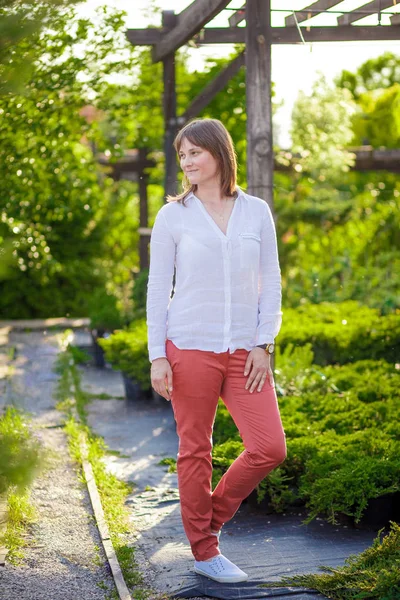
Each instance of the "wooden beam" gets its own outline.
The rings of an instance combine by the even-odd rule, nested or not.
[[[272,146],[271,57],[271,20],[270,0],[247,0],[246,7],[246,106],[247,120],[247,188],[249,193],[265,200],[273,212],[273,153]]]
[[[161,60],[178,49],[190,39],[207,23],[211,20],[223,9],[229,4],[230,0],[196,0],[178,15],[178,23],[173,29],[163,36],[163,38],[153,49],[153,61],[156,62]]]
[[[351,26],[351,25],[302,28],[302,34],[307,42],[363,41],[391,41],[400,39],[400,30],[398,26],[397,15],[394,15],[392,24],[388,26]],[[245,27],[232,27],[230,28],[205,28],[193,38],[197,45],[224,43],[245,43]],[[133,45],[155,45],[161,40],[161,29],[137,30],[127,30],[126,36]],[[301,41],[297,28],[272,27],[272,44],[285,44],[300,43]]]
[[[296,17],[298,23],[305,21],[339,4],[341,0],[318,0],[310,5],[304,8],[299,11],[295,11]],[[293,14],[285,17],[285,26],[296,26],[296,21]]]
[[[355,41],[388,41],[400,39],[400,28],[398,25],[384,26],[354,26],[350,26],[302,27],[303,36],[306,42],[332,42]],[[237,27],[235,28],[205,28],[195,39],[197,45],[223,43],[245,43],[246,27]],[[297,28],[290,27],[272,27],[272,44],[294,44],[301,43],[301,39]]]
[[[245,19],[245,13],[246,5],[244,4],[241,9],[240,9],[231,15],[231,16],[228,20],[230,27],[235,27],[241,22]]]
[[[366,171],[379,170],[383,170],[400,173],[400,149],[391,149],[381,150],[370,147],[362,147],[355,150],[356,158],[356,163],[353,170]]]
[[[381,10],[388,8],[393,5],[393,0],[374,0],[359,7],[355,11],[348,14],[344,14],[337,19],[338,25],[349,25],[369,15],[362,13],[374,14]],[[359,10],[361,12],[356,12]]]
[[[217,93],[224,89],[231,79],[236,75],[239,70],[245,63],[244,52],[242,52],[205,87],[192,102],[180,119],[187,121],[195,117],[207,106]]]
[[[356,157],[355,163],[350,169],[354,171],[379,171],[384,170],[390,172],[400,173],[400,149],[389,149],[381,150],[375,149],[370,146],[362,146],[355,148],[347,148],[349,151],[354,153]],[[293,168],[294,159],[298,159],[301,155],[287,151],[280,151],[275,157],[274,169],[277,171],[290,172]],[[285,161],[279,156],[285,154]]]
[[[125,35],[129,42],[133,45],[154,45],[160,42],[162,38],[163,33],[161,28],[149,28],[147,29],[129,29],[125,31]]]

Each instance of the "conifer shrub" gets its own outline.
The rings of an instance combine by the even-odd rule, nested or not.
[[[307,522],[320,514],[335,524],[339,514],[345,514],[359,522],[372,499],[399,492],[400,454],[400,371],[397,365],[381,360],[363,360],[343,365],[321,366],[313,362],[312,346],[309,342],[303,346],[288,345],[283,351],[278,351],[275,374],[281,414],[287,440],[287,459],[279,468],[279,473],[272,472],[258,487],[258,500],[268,497],[273,510],[281,511],[301,502],[308,508]],[[232,461],[232,451],[241,452],[240,437],[226,408],[221,400],[214,429],[215,483]],[[224,463],[224,448],[229,448],[229,461]],[[229,445],[230,440],[238,445]]]
[[[342,364],[367,359],[384,359],[389,362],[395,362],[400,355],[400,312],[382,316],[377,309],[369,308],[355,301],[346,301],[339,304],[324,302],[317,304],[307,304],[300,306],[295,309],[287,308],[284,312],[283,324],[277,340],[282,351],[290,344],[299,345],[310,343],[314,354],[314,362],[321,365],[337,363]]]

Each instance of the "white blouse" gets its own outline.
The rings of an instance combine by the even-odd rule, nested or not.
[[[280,329],[282,319],[281,304],[281,279],[274,222],[268,205],[264,200],[250,195],[237,188],[238,193],[229,220],[226,235],[222,232],[201,201],[192,192],[185,200],[186,206],[174,201],[164,205],[157,214],[152,231],[150,243],[150,263],[147,293],[147,318],[149,361],[166,356],[166,339],[170,339],[179,349],[193,349],[232,353],[240,347],[250,351],[258,344],[273,342]],[[174,268],[176,267],[175,288],[171,298]]]

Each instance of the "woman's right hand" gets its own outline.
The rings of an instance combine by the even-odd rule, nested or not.
[[[171,400],[171,392],[173,391],[172,380],[172,371],[171,367],[167,358],[161,357],[152,361],[151,368],[151,384],[154,390],[162,396],[169,401]]]

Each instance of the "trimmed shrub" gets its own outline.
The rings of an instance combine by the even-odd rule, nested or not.
[[[303,502],[309,510],[307,521],[322,513],[334,524],[339,513],[352,516],[356,522],[360,520],[371,499],[399,491],[400,455],[400,371],[396,365],[383,361],[364,360],[346,365],[331,365],[324,367],[314,364],[311,343],[299,348],[289,344],[277,357],[276,382],[282,419],[287,438],[288,455],[284,463],[258,486],[258,501],[267,496],[271,507],[278,512],[284,510],[294,503]],[[225,406],[220,402],[214,429],[216,468],[215,483],[232,461],[241,451],[240,436]],[[224,464],[224,451],[229,447],[229,459]]]
[[[381,316],[378,310],[369,308],[354,301],[349,301],[337,304],[332,303],[308,304],[297,308],[284,310],[283,325],[278,340],[279,347],[284,350],[288,344],[301,345],[310,343],[314,354],[314,362],[321,365],[337,363],[343,364],[364,359],[384,359],[390,362],[395,362],[400,355],[400,314],[392,314]]]
[[[149,363],[147,341],[147,328],[146,321],[143,319],[132,322],[127,329],[120,330],[116,330],[112,335],[105,339],[98,339],[99,345],[104,349],[106,360],[110,362],[113,368],[121,371],[138,383],[143,391],[151,390],[151,384]]]

